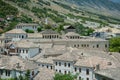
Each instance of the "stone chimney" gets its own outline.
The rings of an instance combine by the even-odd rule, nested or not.
[[[16,68],[20,68],[20,64],[18,63],[16,63]]]
[[[100,64],[97,64],[96,66],[96,70],[100,70]]]
[[[110,65],[108,66],[112,65],[112,62],[107,62],[107,65]]]

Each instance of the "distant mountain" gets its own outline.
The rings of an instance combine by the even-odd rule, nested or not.
[[[107,16],[112,16],[113,18],[113,16],[117,18],[120,18],[119,15],[120,17],[120,3],[119,5],[120,0],[111,0],[113,1],[109,0],[64,0],[69,3],[78,5],[79,7],[80,8],[85,10],[88,11],[99,14],[103,14]]]
[[[111,0],[111,1],[120,3],[120,0]]]
[[[1,0],[9,4],[18,9],[20,18],[22,15],[22,19],[16,19],[22,22],[27,22],[33,20],[35,22],[39,22],[44,23],[46,21],[46,17],[47,17],[48,23],[53,24],[61,24],[65,23],[64,24],[68,23],[73,24],[77,21],[74,20],[80,19],[92,21],[106,23],[120,23],[120,4],[114,2],[110,0]]]

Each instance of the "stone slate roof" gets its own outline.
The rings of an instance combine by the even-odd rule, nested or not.
[[[64,26],[64,29],[74,29],[76,28],[70,25],[67,26]]]
[[[52,57],[48,57],[50,58],[39,58],[37,61],[37,62],[42,63],[49,64],[53,64],[53,59],[55,58]]]
[[[57,32],[50,29],[47,29],[41,32],[43,34],[59,34]]]
[[[64,35],[66,36],[80,36],[80,35],[74,32],[69,32]]]
[[[120,67],[118,68],[106,69],[101,70],[97,71],[95,71],[95,73],[100,75],[105,76],[111,79],[116,80],[120,80]]]
[[[10,56],[12,57],[8,56],[1,56],[0,59],[0,69],[5,69],[14,70],[12,69],[18,70],[25,71],[29,69],[30,70],[37,69],[38,67],[36,66],[38,65],[32,62],[33,61],[24,60],[21,58],[17,56]],[[19,63],[19,67],[18,65]]]
[[[105,59],[107,58],[102,58],[97,56],[94,56],[90,57],[83,57],[85,58],[81,57],[75,64],[75,66],[89,67],[93,67],[91,68],[96,67],[96,65],[100,64],[98,65],[100,65],[100,69],[114,68],[116,68],[116,66],[112,61]],[[108,65],[109,61],[111,64],[112,65]]]
[[[78,61],[76,60],[80,57],[76,54],[74,54],[70,52],[71,53],[67,52],[69,53],[64,53],[64,54],[59,56],[54,59],[54,61],[58,61],[56,60],[61,61]]]
[[[41,68],[40,67],[39,72],[35,77],[34,80],[53,80],[53,79],[55,72],[52,70],[45,68]]]
[[[20,40],[22,41],[11,42],[7,43],[8,46],[13,45],[18,48],[36,48],[40,47],[36,44],[35,44],[32,42],[25,40]]]
[[[5,33],[9,33],[7,34],[11,33],[15,33],[13,34],[20,33],[18,34],[22,33],[26,34],[26,32],[24,30],[20,29],[15,29],[11,30]]]

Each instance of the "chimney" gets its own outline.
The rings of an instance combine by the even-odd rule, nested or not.
[[[20,68],[20,64],[18,63],[16,63],[16,68]]]
[[[109,66],[113,64],[110,62],[108,62],[107,65],[109,65]]]
[[[111,51],[109,54],[110,55],[112,55]]]
[[[100,64],[97,64],[96,66],[96,70],[100,70]]]
[[[83,53],[80,54],[83,56]]]

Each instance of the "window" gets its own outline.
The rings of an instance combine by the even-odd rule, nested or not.
[[[81,80],[81,77],[79,77],[79,80]]]
[[[8,70],[6,70],[5,74],[6,72],[6,76],[10,76],[10,71]]]
[[[57,68],[56,71],[57,73]]]
[[[83,47],[83,43],[81,46]]]
[[[23,52],[24,54],[24,49]]]
[[[21,49],[20,52],[21,54]]]
[[[51,68],[52,70],[52,65]]]
[[[105,48],[107,48],[107,44],[105,44]]]
[[[59,66],[61,66],[61,62],[59,62]]]
[[[56,61],[56,65],[57,67],[57,63]]]
[[[88,80],[89,80],[89,78],[85,79]]]
[[[86,47],[86,44],[84,44],[84,47]]]
[[[70,71],[67,72],[70,74]]]
[[[76,45],[73,46],[76,47]]]
[[[88,43],[87,46],[88,47],[89,47]]]
[[[32,71],[32,76],[34,76],[34,71]]]
[[[28,53],[28,50],[26,50],[26,53]]]
[[[24,38],[23,34],[22,36],[22,40]]]
[[[81,72],[81,68],[79,68],[79,72]]]
[[[75,68],[75,73],[77,70],[77,68]]]
[[[48,64],[47,67],[48,69]]]
[[[68,63],[68,67],[70,67],[70,63]]]
[[[0,74],[3,75],[3,70],[0,70]]]
[[[99,45],[97,43],[97,48],[99,48]]]
[[[59,73],[61,73],[61,70],[59,70]]]
[[[66,67],[66,63],[64,63],[65,68]]]
[[[89,69],[86,69],[86,75],[89,75]]]
[[[64,73],[67,74],[66,70]]]

